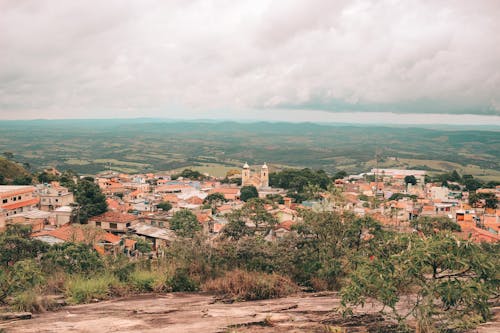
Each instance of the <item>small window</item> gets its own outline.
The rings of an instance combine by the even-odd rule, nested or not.
[[[95,225],[96,223],[96,227],[101,227],[101,222],[96,222]]]
[[[126,226],[127,228],[130,227],[131,223],[126,223]]]
[[[21,196],[18,196],[18,200],[21,200]]]
[[[3,204],[7,203],[8,201],[8,199],[3,199]]]
[[[110,227],[110,229],[117,229],[117,223],[109,223]]]
[[[13,197],[12,200],[15,201],[18,199],[15,197]]]

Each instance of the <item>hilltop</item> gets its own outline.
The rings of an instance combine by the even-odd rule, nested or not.
[[[29,174],[27,170],[18,163],[9,160],[3,157],[0,157],[0,179],[2,175],[6,180],[12,180],[14,179],[23,177],[28,175]]]

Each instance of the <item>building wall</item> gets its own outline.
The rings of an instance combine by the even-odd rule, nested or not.
[[[51,211],[57,208],[64,206],[68,206],[72,203],[74,202],[73,194],[71,193],[64,193],[66,194],[58,195],[41,195],[40,198],[40,210],[45,211]]]

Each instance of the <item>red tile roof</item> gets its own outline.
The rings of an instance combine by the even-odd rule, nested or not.
[[[137,219],[136,215],[130,214],[126,214],[118,212],[110,211],[109,211],[105,213],[97,216],[95,216],[89,219],[91,221],[102,222],[121,223],[125,223],[133,221]]]
[[[30,206],[38,204],[39,200],[39,198],[34,198],[32,199],[23,201],[15,202],[17,203],[8,204],[0,207],[6,210],[13,210],[21,207]]]

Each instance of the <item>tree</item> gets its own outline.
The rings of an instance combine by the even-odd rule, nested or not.
[[[456,170],[453,170],[453,171],[449,177],[448,179],[453,182],[459,182],[461,181],[461,177]]]
[[[23,176],[16,177],[13,181],[13,185],[31,185],[32,183],[32,177],[27,175]]]
[[[6,185],[6,181],[4,176],[0,174],[0,185]]]
[[[405,176],[404,180],[406,185],[410,184],[415,185],[416,185],[417,181],[415,176],[413,175],[407,175],[409,176]]]
[[[498,200],[495,194],[496,193],[471,193],[469,197],[469,202],[472,206],[476,207],[478,202],[484,202],[484,207],[489,208],[495,209],[496,208],[498,204]]]
[[[234,240],[238,240],[243,237],[252,234],[252,230],[247,226],[245,222],[245,218],[243,215],[241,210],[235,210],[226,216],[228,221],[222,230],[222,234],[225,238],[229,238]]]
[[[157,204],[157,206],[158,209],[161,209],[166,212],[170,211],[172,208],[172,204],[168,201],[164,201]]]
[[[197,231],[201,230],[201,226],[197,219],[196,215],[194,215],[191,211],[186,209],[182,209],[174,214],[170,222],[170,229],[175,231],[177,235],[184,237],[193,237]]]
[[[150,253],[151,252],[153,248],[151,243],[141,238],[135,238],[136,243],[135,246],[136,250],[141,253],[144,254]]]
[[[211,208],[212,212],[212,214],[216,214],[217,208],[225,202],[227,201],[223,194],[218,192],[210,194],[204,199],[203,203]]]
[[[79,204],[78,217],[80,223],[85,223],[91,217],[99,215],[107,211],[107,205],[106,198],[100,189],[98,185],[94,183],[92,178],[84,178],[79,181],[77,187],[75,191],[75,201]]]
[[[241,210],[243,215],[246,219],[254,224],[256,229],[263,225],[270,227],[274,226],[278,222],[276,218],[270,213],[266,210],[265,205],[265,201],[261,199],[257,198],[252,198],[247,201],[243,206]]]
[[[407,325],[406,320],[412,316],[416,318],[417,332],[454,331],[472,326],[476,323],[487,320],[490,315],[488,300],[498,293],[498,275],[500,264],[498,256],[491,256],[478,245],[468,241],[462,241],[449,234],[439,233],[423,239],[417,235],[397,234],[385,240],[385,244],[375,249],[375,255],[367,258],[357,258],[358,266],[349,276],[349,282],[341,289],[342,303],[346,311],[350,311],[349,306],[363,305],[368,297],[379,300],[389,312],[384,311],[385,315],[394,318],[403,326]],[[403,298],[412,304],[402,307],[396,306]]]
[[[460,232],[461,228],[459,224],[447,217],[420,217],[411,221],[411,226],[415,229],[421,232],[426,235],[430,235],[434,234],[438,231],[453,231]]]
[[[240,199],[245,202],[253,198],[258,198],[258,192],[255,186],[251,185],[247,186],[243,186],[240,190]]]

